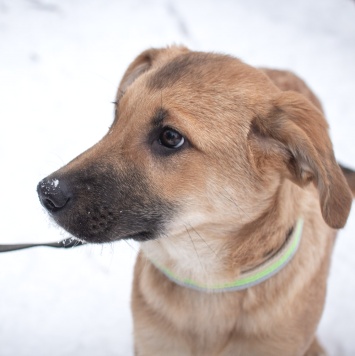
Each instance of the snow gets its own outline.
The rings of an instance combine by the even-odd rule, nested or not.
[[[100,0],[0,0],[0,115],[1,119],[0,142],[1,177],[0,194],[3,200],[0,207],[1,225],[0,243],[57,241],[69,237],[49,220],[37,198],[36,185],[43,178],[98,141],[106,132],[113,118],[113,101],[117,84],[130,61],[141,51],[151,46],[160,47],[173,43],[184,44],[193,49],[229,53],[253,65],[291,69],[303,77],[321,99],[329,122],[336,155],[339,161],[355,169],[355,128],[355,2],[350,0],[267,0],[234,1],[143,0],[124,1]],[[0,258],[0,356],[48,356],[65,355],[86,356],[133,355],[132,323],[129,304],[133,269],[137,244],[120,242],[106,246],[87,246],[66,250],[38,248],[3,254]],[[355,214],[353,210],[346,227],[339,234],[330,275],[326,309],[318,332],[330,355],[355,355],[355,281],[353,277],[355,242]]]

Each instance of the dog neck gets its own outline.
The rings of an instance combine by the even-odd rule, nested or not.
[[[303,226],[303,219],[299,218],[297,222],[288,235],[284,243],[279,250],[267,257],[267,259],[261,264],[249,270],[241,271],[240,275],[234,281],[211,285],[204,284],[199,281],[195,281],[189,278],[182,278],[169,269],[150,259],[150,262],[162,273],[173,282],[181,286],[195,290],[210,293],[237,291],[243,290],[259,284],[269,279],[283,269],[290,262],[297,251],[302,234]]]
[[[302,200],[295,197],[309,194],[294,185],[286,182],[278,190],[263,208],[261,213],[254,213],[254,218],[248,223],[241,224],[239,220],[230,220],[230,226],[225,220],[218,224],[208,221],[205,217],[204,224],[199,223],[196,216],[191,218],[191,223],[184,224],[184,228],[179,232],[175,232],[154,240],[141,243],[141,250],[146,259],[167,276],[171,276],[177,281],[188,280],[204,289],[220,289],[214,286],[229,286],[234,283],[240,284],[239,279],[246,276],[246,272],[255,272],[264,269],[268,271],[266,267],[270,262],[280,259],[289,245],[291,236],[297,239],[293,234],[298,231],[301,223],[297,220],[305,209],[297,203]],[[287,262],[291,261],[292,256],[297,250],[297,243],[295,243],[293,252],[288,255]],[[290,200],[295,204],[289,205]],[[261,283],[262,279],[255,278]],[[293,233],[289,234],[292,228]],[[274,274],[270,273],[269,278]]]

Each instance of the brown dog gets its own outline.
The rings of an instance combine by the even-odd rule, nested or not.
[[[138,355],[319,355],[323,352],[314,337],[323,308],[328,270],[336,230],[345,225],[352,202],[352,192],[334,157],[326,123],[318,100],[301,80],[289,72],[253,68],[230,56],[192,52],[182,47],[146,50],[129,66],[121,82],[117,96],[115,120],[107,135],[93,147],[38,184],[39,198],[58,224],[76,237],[88,242],[99,243],[131,238],[141,242],[141,249],[136,263],[132,302],[134,322],[135,350]],[[353,171],[346,171],[346,175],[354,193],[355,180]]]

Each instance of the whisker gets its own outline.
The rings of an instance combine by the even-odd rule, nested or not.
[[[218,258],[220,257],[217,254],[217,253],[207,242],[194,227],[190,224],[189,224],[191,228],[200,238],[213,253],[217,259]]]
[[[225,192],[230,196],[228,197],[227,195],[227,197],[222,194],[221,195],[228,200],[234,204],[237,208],[239,210],[243,213],[248,217],[249,217],[248,213],[246,213],[246,211],[237,204],[231,196],[229,192],[223,187],[222,187]]]
[[[132,246],[126,239],[122,240],[132,249],[137,253],[140,252]]]
[[[194,248],[195,252],[200,264],[202,269],[204,269],[204,267],[200,259],[200,257],[198,253],[194,242],[190,234],[190,233],[185,225],[184,224],[187,233],[191,241]]]

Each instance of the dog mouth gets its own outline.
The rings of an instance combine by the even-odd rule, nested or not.
[[[69,240],[72,239],[85,243],[97,244],[101,244],[110,243],[122,240],[132,240],[138,242],[143,242],[151,240],[157,238],[157,236],[151,232],[147,231],[142,231],[140,232],[135,232],[131,233],[121,236],[114,235],[114,237],[110,237],[102,235],[99,235],[99,237],[85,236],[87,235],[80,237],[76,236],[71,233],[70,234]],[[69,232],[69,229],[62,228]]]
[[[87,169],[64,174],[59,170],[43,180],[38,184],[37,191],[41,203],[56,223],[79,240],[91,243],[102,243],[111,242],[123,239],[131,239],[137,241],[147,241],[160,236],[164,229],[165,224],[171,215],[173,210],[172,205],[162,201],[152,189],[144,176],[137,169],[131,168],[118,173],[111,167],[100,168],[94,167],[88,167]]]
[[[156,213],[147,213],[153,209],[141,207],[134,210],[114,207],[93,205],[89,207],[84,203],[74,198],[70,198],[67,202],[65,209],[47,209],[52,219],[74,237],[82,241],[89,243],[105,243],[129,239],[141,242],[154,239],[160,234],[162,224]]]
[[[157,238],[157,236],[148,231],[142,231],[138,233],[134,233],[124,236],[126,237],[121,238],[121,240],[126,240],[130,239],[138,242],[142,242],[150,240]]]

